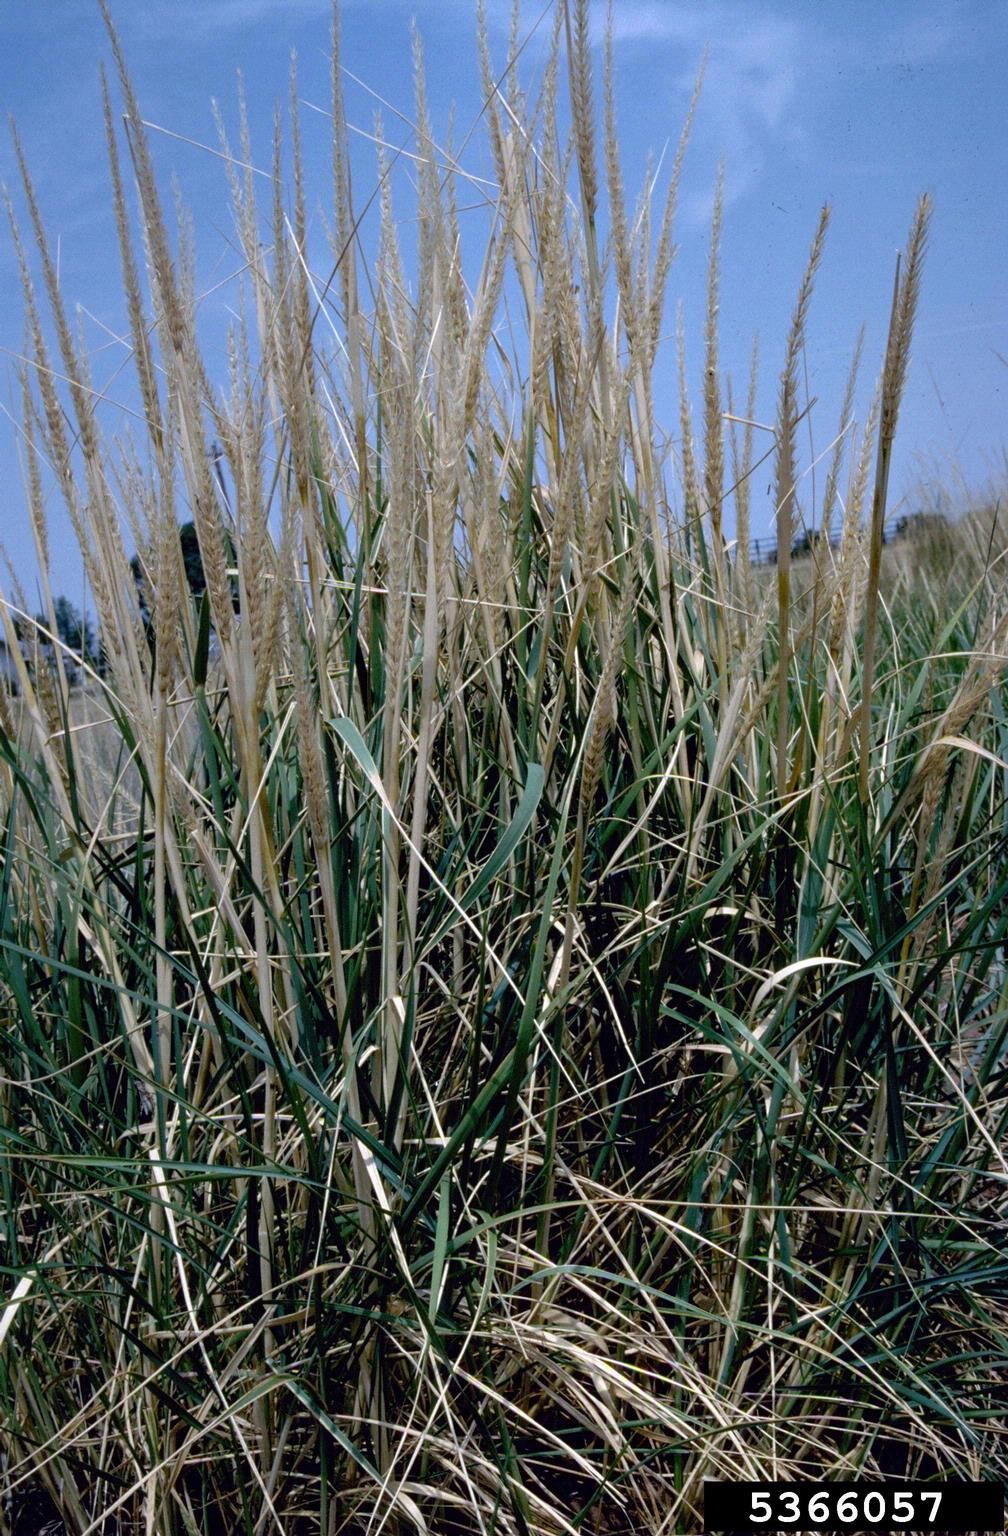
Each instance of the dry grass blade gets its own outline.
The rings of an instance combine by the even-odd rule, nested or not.
[[[799,417],[798,372],[807,316],[817,270],[822,256],[829,219],[829,207],[823,206],[790,325],[780,384],[775,453],[775,501],[777,525],[777,583],[779,636],[777,665],[778,685],[776,777],[778,798],[783,799],[787,792],[789,773],[790,712],[788,708],[789,675],[791,658],[790,628],[791,622],[790,579],[791,547],[795,522],[796,462],[796,436]]]
[[[869,765],[881,555],[892,448],[907,370],[932,204],[927,194],[918,202],[908,241],[904,272],[897,261],[892,309],[880,395],[877,457],[869,537],[869,564],[866,602],[860,735],[859,785],[863,805],[868,803]]]

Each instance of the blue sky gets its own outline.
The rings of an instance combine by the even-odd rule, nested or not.
[[[677,435],[674,337],[677,301],[683,305],[691,379],[699,380],[709,217],[718,162],[727,165],[722,290],[722,361],[743,396],[753,332],[761,344],[760,420],[771,420],[789,314],[822,201],[832,203],[832,226],[810,317],[807,356],[813,454],[825,451],[836,429],[847,365],[862,322],[867,340],[859,409],[863,415],[882,353],[895,260],[920,192],[930,191],[936,208],[890,499],[916,499],[919,485],[982,488],[1004,473],[1008,387],[1008,121],[1004,109],[1008,11],[1002,0],[789,0],[614,0],[620,145],[629,196],[635,199],[649,154],[669,165],[703,48],[710,50],[706,79],[687,163],[656,399],[672,439]],[[185,139],[217,147],[210,98],[216,98],[237,141],[236,69],[245,76],[257,163],[268,166],[273,104],[286,99],[290,49],[297,48],[313,236],[324,265],[323,222],[329,207],[329,165],[328,104],[329,0],[112,0],[145,117],[160,127],[153,145],[166,188],[173,173],[194,216],[201,288],[209,290],[237,267],[222,163]],[[110,53],[93,0],[36,0],[0,8],[0,105],[16,118],[52,238],[59,241],[61,285],[96,352],[95,375],[114,401],[132,398],[120,335],[124,324],[104,151],[98,70]],[[354,200],[362,202],[376,182],[370,134],[379,95],[390,142],[405,142],[412,108],[410,21],[414,15],[424,38],[432,114],[442,133],[454,102],[456,144],[479,114],[473,0],[343,0],[343,53],[348,117],[355,127]],[[22,348],[22,312],[11,240],[0,227],[0,447],[2,541],[30,590],[34,568],[19,469],[14,357]],[[55,589],[79,595],[79,569],[55,495],[50,503]],[[772,532],[767,474],[753,484],[753,533]],[[522,57],[529,85],[539,78],[549,26],[548,16]],[[503,63],[509,0],[488,0],[496,55]],[[491,173],[489,152],[477,127],[462,160],[477,176]],[[9,137],[0,133],[0,176],[23,209]],[[207,335],[223,332],[223,289],[206,301]],[[541,18],[546,0],[526,0],[522,15],[529,30]],[[398,186],[397,212],[409,218],[408,186]],[[128,419],[105,413],[106,430],[124,430]]]

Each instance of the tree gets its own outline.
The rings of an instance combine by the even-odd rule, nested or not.
[[[83,614],[64,596],[58,596],[54,604],[55,616],[58,636],[64,647],[86,662],[97,658],[98,650],[97,640],[91,620]],[[45,623],[45,619],[40,616],[38,622]]]
[[[187,584],[198,606],[206,590],[206,579],[198,537],[194,523],[190,521],[180,525],[178,531],[181,553]],[[145,571],[138,553],[130,560],[130,568],[138,590],[140,611],[148,639],[152,641],[153,610],[151,596]],[[230,566],[236,564],[237,555],[231,534],[225,529],[224,534],[225,556]],[[238,586],[236,578],[232,577],[230,582],[233,610],[239,613]]]
[[[104,678],[107,668],[105,653],[91,618],[79,610],[68,597],[59,595],[52,606],[56,632],[53,636],[49,613],[38,612],[33,619],[16,614],[12,620],[14,632],[30,670],[41,664],[55,671],[57,648],[61,654],[64,673],[71,684],[79,682],[84,668]],[[8,656],[0,666],[9,683],[11,676],[11,664]],[[6,655],[6,647],[0,640],[0,651]]]

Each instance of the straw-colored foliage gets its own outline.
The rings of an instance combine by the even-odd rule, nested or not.
[[[682,148],[662,204],[625,208],[611,54],[594,79],[587,0],[559,4],[540,98],[524,97],[518,26],[506,61],[492,57],[482,11],[477,38],[494,181],[472,180],[434,137],[417,43],[415,252],[404,254],[392,193],[398,155],[379,150],[374,254],[358,229],[334,32],[331,271],[311,251],[295,88],[270,187],[256,176],[243,107],[240,146],[222,145],[245,273],[227,359],[202,350],[190,237],[171,234],[126,61],[108,25],[124,120],[105,104],[140,429],[107,431],[27,168],[12,220],[27,302],[26,485],[49,615],[46,496],[61,497],[79,541],[109,670],[72,698],[63,667],[29,666],[0,711],[0,1008],[2,1016],[0,1431],[6,1488],[49,1492],[71,1532],[667,1533],[700,1530],[703,1478],[1004,1476],[1007,752],[1004,542],[991,518],[954,528],[940,558],[883,546],[889,457],[909,354],[931,207],[918,204],[896,288],[876,411],[859,428],[845,400],[822,505],[811,504],[800,357],[829,243],[824,209],[779,358],[779,414],[771,435],[755,425],[756,367],[746,405],[719,374],[719,189],[711,250],[700,431],[667,456],[653,407]],[[781,535],[776,573],[748,561],[749,479],[772,455]],[[463,272],[460,207],[485,202],[485,256]],[[206,593],[192,597],[176,528],[194,522]],[[802,520],[836,533],[791,562]]]

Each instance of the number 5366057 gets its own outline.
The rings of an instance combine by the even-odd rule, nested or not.
[[[749,1517],[752,1524],[826,1529],[837,1524],[886,1527],[911,1525],[921,1518],[929,1525],[935,1525],[942,1499],[942,1490],[919,1491],[915,1494],[905,1490],[873,1488],[864,1491],[846,1490],[833,1497],[826,1489],[812,1489],[806,1494],[790,1489],[756,1489],[751,1491]]]

